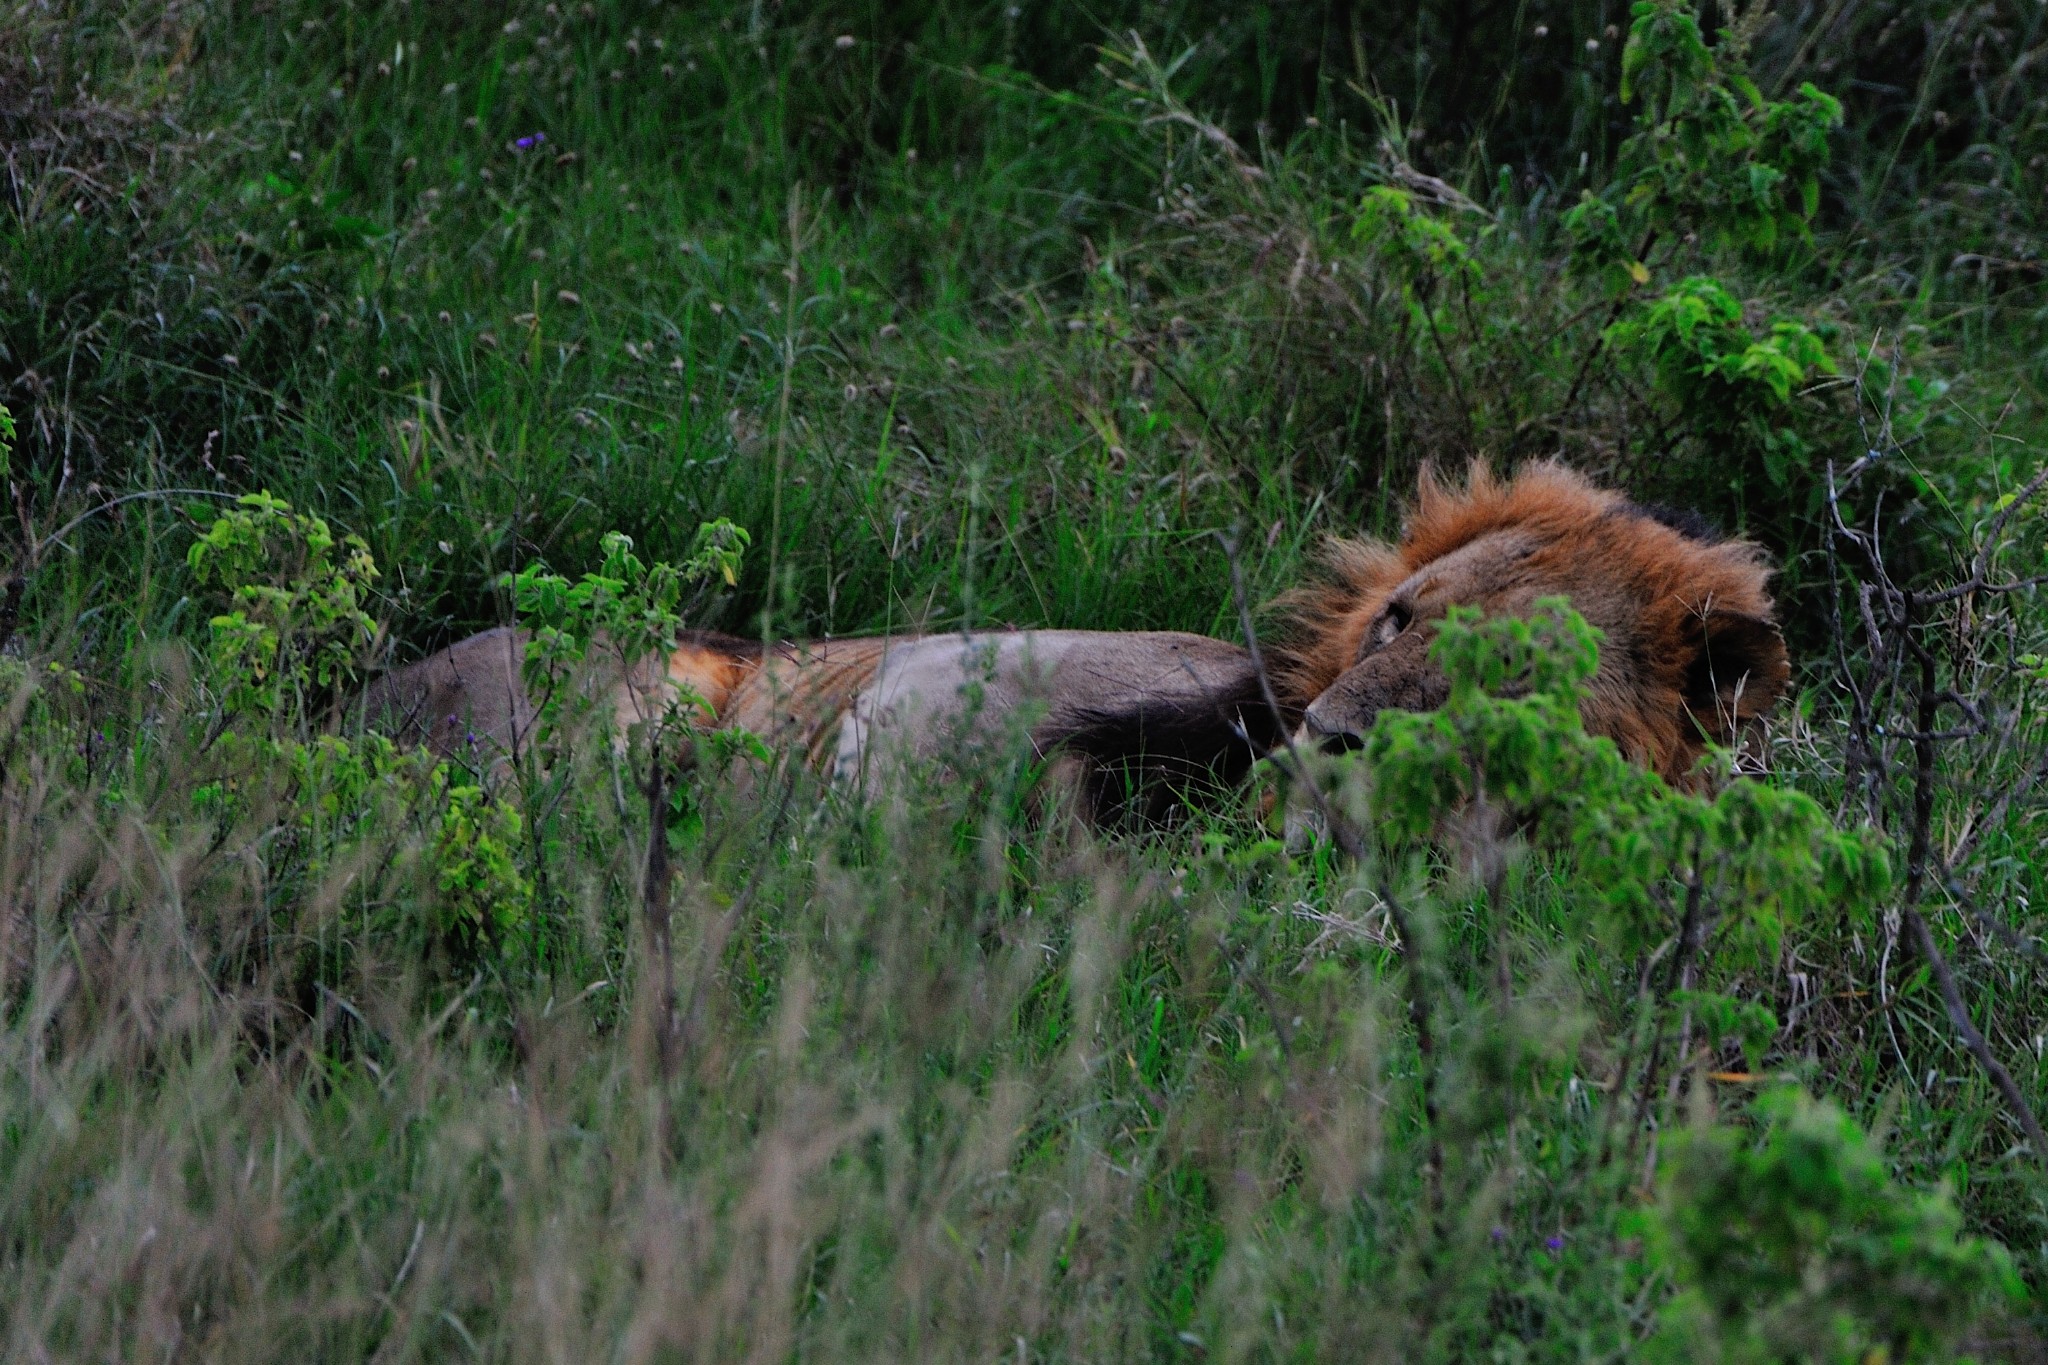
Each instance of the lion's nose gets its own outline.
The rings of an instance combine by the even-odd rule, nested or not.
[[[1333,755],[1352,753],[1362,750],[1365,744],[1365,736],[1348,730],[1326,736],[1320,740],[1320,746],[1323,752]]]
[[[1364,746],[1364,736],[1353,728],[1340,722],[1333,722],[1313,704],[1304,712],[1304,722],[1296,738],[1297,745],[1314,746],[1326,753],[1337,755],[1359,751]]]

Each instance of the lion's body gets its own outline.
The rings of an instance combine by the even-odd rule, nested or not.
[[[1278,735],[1245,650],[1226,642],[1175,632],[1020,631],[966,635],[870,637],[764,646],[732,637],[692,632],[670,656],[664,669],[607,666],[601,647],[572,683],[619,730],[687,698],[707,728],[742,728],[761,738],[772,753],[800,758],[839,782],[858,787],[903,761],[933,760],[1019,732],[1041,755],[1060,749],[1092,760],[1097,777],[1112,767],[1150,787],[1175,778],[1231,781]],[[400,737],[450,757],[515,758],[531,740],[537,712],[521,681],[525,635],[503,627],[467,639],[381,680],[364,699],[368,713]]]
[[[776,645],[692,632],[662,666],[588,667],[574,682],[619,729],[686,696],[702,708],[701,724],[749,730],[769,747],[856,787],[899,759],[938,759],[982,738],[1020,730],[1039,753],[1066,750],[1098,777],[1112,769],[1153,790],[1193,776],[1228,781],[1298,721],[1306,741],[1337,746],[1357,742],[1381,709],[1428,710],[1441,703],[1447,685],[1428,653],[1435,624],[1454,605],[1477,605],[1490,614],[1525,614],[1538,599],[1563,595],[1606,636],[1583,714],[1589,730],[1612,738],[1627,756],[1675,782],[1687,782],[1709,744],[1740,744],[1784,688],[1789,672],[1758,550],[1658,516],[1555,465],[1532,465],[1505,484],[1476,468],[1464,490],[1450,490],[1427,474],[1400,543],[1337,542],[1329,582],[1293,596],[1294,633],[1273,680],[1273,707],[1245,649],[1222,641],[1171,632],[1051,631],[859,638]],[[381,680],[366,699],[373,716],[441,754],[517,755],[531,734],[536,712],[521,682],[524,635],[506,628],[472,637]]]

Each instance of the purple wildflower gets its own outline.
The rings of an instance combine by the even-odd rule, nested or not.
[[[1491,1239],[1496,1243],[1504,1241],[1507,1235],[1507,1231],[1503,1226],[1495,1225],[1491,1230]]]
[[[1552,1235],[1546,1239],[1545,1246],[1552,1252],[1560,1251],[1564,1245],[1564,1239],[1562,1235]]]
[[[536,133],[516,139],[513,144],[515,148],[521,151],[529,150],[547,141],[544,131]]]

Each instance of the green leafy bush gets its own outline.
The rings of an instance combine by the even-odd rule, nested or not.
[[[1742,306],[1718,279],[1691,276],[1649,305],[1641,315],[1615,323],[1607,334],[1611,343],[1626,349],[1641,347],[1655,364],[1661,385],[1683,404],[1687,417],[1708,432],[1768,417],[1789,403],[1796,388],[1814,374],[1835,372],[1821,335],[1799,320],[1774,318],[1761,336],[1745,327]]]
[[[533,884],[519,866],[524,831],[521,815],[453,764],[400,748],[379,734],[308,733],[318,718],[307,703],[335,696],[354,678],[379,632],[369,611],[379,571],[365,543],[357,536],[336,537],[322,518],[301,513],[266,492],[243,496],[199,535],[187,557],[197,579],[225,595],[234,610],[212,617],[206,679],[219,697],[218,735],[208,765],[221,775],[194,789],[194,810],[221,825],[276,809],[289,833],[298,876],[311,884],[376,850],[386,874],[421,866],[429,893],[417,902],[384,902],[361,920],[372,938],[448,951],[459,975],[478,962],[532,946]]]
[[[1352,230],[1354,240],[1373,253],[1375,259],[1393,274],[1412,303],[1416,294],[1427,296],[1440,281],[1470,284],[1479,278],[1479,269],[1466,242],[1447,224],[1418,207],[1412,194],[1396,187],[1382,185],[1369,188],[1360,204]]]
[[[1605,336],[1618,351],[1643,355],[1653,367],[1659,387],[1674,400],[1690,428],[1710,439],[1743,439],[1765,452],[1765,471],[1778,490],[1792,491],[1806,473],[1806,446],[1789,424],[1795,392],[1813,377],[1837,372],[1826,346],[1825,331],[1793,318],[1775,317],[1755,332],[1745,321],[1743,306],[1718,279],[1697,275],[1681,281],[1638,312],[1611,325]]]
[[[1961,1218],[1946,1190],[1915,1192],[1895,1183],[1876,1144],[1839,1107],[1789,1086],[1768,1091],[1751,1107],[1751,1124],[1718,1124],[1680,1130],[1666,1139],[1658,1205],[1646,1222],[1653,1258],[1670,1272],[1680,1292],[1665,1308],[1651,1353],[1662,1360],[1716,1362],[1942,1362],[1955,1360],[1957,1339],[1987,1305],[2019,1302],[2025,1294],[2007,1251],[1996,1243],[1963,1234]]]
[[[1622,146],[1606,197],[1631,225],[1658,232],[1694,232],[1768,258],[1783,245],[1809,240],[1808,223],[1820,206],[1819,175],[1829,159],[1828,133],[1842,123],[1841,102],[1806,81],[1791,101],[1768,100],[1742,68],[1739,43],[1709,49],[1692,13],[1668,0],[1636,0],[1623,57],[1618,92],[1623,104],[1641,99],[1635,132]]]
[[[1494,807],[1547,847],[1566,850],[1588,895],[1577,903],[1590,915],[1582,927],[1624,958],[1650,951],[1667,935],[1680,934],[1679,962],[1710,941],[1743,968],[1770,962],[1787,930],[1824,905],[1860,923],[1869,923],[1890,882],[1888,854],[1870,831],[1839,831],[1818,803],[1804,793],[1751,781],[1725,781],[1711,794],[1675,790],[1622,755],[1611,740],[1586,734],[1579,714],[1585,687],[1597,667],[1599,634],[1561,599],[1548,599],[1530,617],[1482,619],[1476,609],[1453,608],[1430,651],[1451,682],[1448,700],[1434,712],[1382,711],[1355,762],[1353,806],[1376,828],[1406,839],[1422,838],[1477,805]]]
[[[196,579],[225,593],[232,609],[210,619],[213,670],[230,713],[270,717],[322,695],[331,698],[354,677],[379,632],[367,609],[378,571],[366,543],[357,535],[336,536],[323,518],[295,512],[289,504],[263,491],[239,497],[234,508],[217,517],[193,544],[186,559]]]
[[[1794,428],[1793,399],[1810,378],[1837,372],[1826,347],[1834,328],[1796,316],[1771,316],[1752,324],[1728,282],[1714,274],[1691,272],[1645,303],[1632,295],[1655,280],[1653,245],[1678,241],[1662,261],[1712,263],[1715,248],[1754,261],[1779,262],[1794,245],[1811,242],[1810,223],[1820,203],[1819,177],[1830,159],[1829,133],[1843,121],[1840,102],[1806,82],[1791,100],[1767,99],[1745,70],[1743,44],[1730,34],[1710,50],[1692,13],[1665,0],[1637,0],[1623,57],[1619,96],[1639,106],[1633,133],[1621,144],[1611,177],[1597,194],[1589,189],[1563,218],[1575,269],[1597,280],[1617,302],[1600,342],[1618,354],[1648,362],[1660,390],[1677,404],[1681,429],[1738,459],[1731,471],[1739,478],[1752,457],[1776,493],[1801,493],[1811,476],[1809,448]]]
[[[519,862],[528,852],[523,818],[514,804],[493,795],[460,767],[396,745],[382,735],[323,735],[275,744],[224,741],[228,752],[246,763],[265,750],[282,775],[280,800],[308,880],[314,882],[376,855],[380,874],[393,875],[414,899],[373,905],[360,921],[367,935],[382,943],[447,954],[452,973],[463,977],[479,963],[510,964],[529,955],[539,937],[532,881]],[[215,784],[201,790],[216,814],[241,809]]]
[[[1439,626],[1430,654],[1449,680],[1448,697],[1432,712],[1383,711],[1358,752],[1328,764],[1335,818],[1350,821],[1369,887],[1394,917],[1421,1057],[1433,1141],[1507,1136],[1520,1087],[1573,1066],[1579,1043],[1571,1018],[1518,995],[1503,964],[1515,955],[1507,914],[1509,873],[1532,859],[1558,881],[1549,928],[1571,952],[1607,963],[1639,963],[1634,989],[1617,1001],[1602,1126],[1668,1115],[1685,1073],[1702,1074],[1710,1057],[1730,1043],[1756,1059],[1777,1031],[1775,1014],[1747,983],[1768,977],[1787,939],[1806,931],[1822,913],[1873,930],[1892,878],[1888,850],[1873,830],[1840,828],[1804,793],[1759,782],[1723,778],[1696,791],[1675,789],[1584,729],[1580,708],[1598,663],[1599,634],[1561,599],[1549,599],[1527,617],[1486,618],[1456,607]],[[1457,995],[1492,976],[1491,1005],[1461,1026],[1454,1052],[1432,1040],[1466,1012]],[[1417,877],[1417,849],[1436,846],[1455,856],[1457,875]],[[1488,906],[1478,926],[1456,929],[1471,914],[1462,887],[1477,880]],[[1603,1165],[1617,1154],[1595,1150],[1579,1178],[1597,1181],[1620,1178]]]
[[[440,763],[429,769],[424,796],[429,818],[432,866],[440,895],[438,931],[447,936],[502,945],[514,934],[531,932],[533,887],[517,862],[523,847],[524,822],[516,809],[492,797],[477,783],[459,780],[450,764]]]
[[[1788,101],[1767,99],[1743,68],[1739,43],[1709,48],[1692,13],[1665,0],[1637,0],[1622,60],[1619,96],[1623,103],[1640,102],[1633,133],[1621,144],[1612,175],[1601,192],[1583,191],[1579,203],[1563,217],[1577,264],[1598,274],[1615,296],[1650,280],[1643,258],[1660,236],[1683,235],[1769,259],[1793,243],[1810,241],[1809,222],[1820,206],[1819,176],[1829,160],[1829,132],[1842,123],[1841,103],[1808,82]]]

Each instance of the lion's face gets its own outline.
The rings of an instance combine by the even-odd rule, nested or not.
[[[1684,780],[1709,744],[1736,744],[1774,702],[1787,684],[1788,664],[1764,586],[1768,574],[1755,547],[1682,530],[1556,466],[1535,466],[1507,485],[1476,472],[1467,491],[1451,492],[1428,480],[1399,547],[1347,541],[1334,549],[1332,584],[1301,598],[1303,624],[1286,679],[1303,712],[1302,740],[1337,749],[1357,745],[1382,709],[1426,711],[1444,702],[1448,683],[1429,655],[1436,627],[1452,606],[1478,606],[1488,615],[1527,615],[1538,599],[1561,595],[1606,635],[1584,714],[1588,730],[1611,737],[1631,758],[1675,781]]]
[[[1428,711],[1440,705],[1447,695],[1447,680],[1428,656],[1436,626],[1453,606],[1477,605],[1489,616],[1521,614],[1550,587],[1548,576],[1529,572],[1529,562],[1537,546],[1529,536],[1504,531],[1484,537],[1414,571],[1382,593],[1367,596],[1356,612],[1355,660],[1310,703],[1303,715],[1308,737],[1340,747],[1361,738],[1381,710]]]

